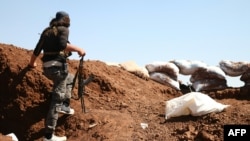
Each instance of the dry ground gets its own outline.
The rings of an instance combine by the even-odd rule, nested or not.
[[[202,141],[206,140],[211,141],[217,140],[219,141],[223,140],[223,125],[228,124],[250,124],[250,113],[249,88],[245,87],[237,88],[229,88],[221,90],[208,91],[204,92],[220,103],[232,105],[221,113],[213,113],[198,117],[184,116],[170,119],[165,122],[165,101],[179,96],[188,92],[188,89],[182,89],[182,91],[178,91],[168,86],[163,85],[151,80],[143,79],[118,67],[112,66],[108,66],[103,62],[99,60],[85,60],[84,65],[84,71],[86,76],[90,75],[91,73],[95,75],[94,81],[85,87],[87,94],[84,96],[87,113],[83,113],[81,107],[81,101],[72,99],[71,101],[76,113],[71,116],[60,115],[56,133],[58,135],[66,135],[69,141],[158,141],[191,140]],[[6,44],[0,44],[0,140],[9,140],[4,135],[14,132],[20,141],[37,141],[42,139],[44,130],[44,118],[47,113],[50,98],[51,82],[42,74],[41,61],[37,62],[40,64],[36,69],[31,69],[26,66],[33,51]],[[78,60],[69,60],[70,72],[75,73],[78,66]],[[140,124],[147,123],[149,128],[143,129]],[[77,92],[77,85],[74,90],[75,95]]]

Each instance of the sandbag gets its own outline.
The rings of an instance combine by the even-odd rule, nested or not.
[[[195,82],[199,80],[208,79],[220,79],[224,80],[226,78],[226,74],[225,74],[220,67],[214,66],[208,66],[204,68],[200,68],[192,74],[190,78],[190,82],[194,83]]]
[[[12,141],[18,141],[18,140],[17,136],[13,133],[10,133],[5,136],[11,137]]]
[[[140,72],[140,75],[145,75],[142,77],[148,77],[149,79],[149,74],[146,68],[145,67],[141,67],[137,65],[134,61],[129,61],[125,62],[119,63],[119,65],[122,69],[127,70],[127,71],[135,74],[139,74]]]
[[[249,63],[245,61],[239,62],[235,62],[227,60],[223,60],[219,62],[219,64],[220,68],[224,71],[226,75],[234,77],[242,75],[245,71],[249,69]]]
[[[249,70],[245,72],[241,75],[240,80],[242,81],[246,81],[250,80],[250,70]]]
[[[112,62],[104,62],[106,65],[111,66],[122,67],[118,64],[120,63]]]
[[[244,82],[245,84],[245,86],[249,86],[250,84],[250,70],[248,70],[242,74],[240,78],[240,80]]]
[[[199,80],[194,82],[193,84],[192,82],[192,87],[194,88],[196,92],[210,90],[214,90],[223,89],[227,88],[227,83],[226,79],[202,79],[204,80]]]
[[[250,86],[250,80],[246,80],[245,82],[244,80],[244,86]]]
[[[173,117],[184,116],[184,115],[201,116],[210,113],[215,112],[215,113],[223,111],[223,110],[229,106],[230,105],[225,105],[217,102],[207,95],[199,92],[191,92],[182,96],[166,101],[166,110],[165,119],[169,119]]]
[[[155,62],[145,65],[145,68],[149,71],[147,72],[151,73],[155,72],[164,73],[169,76],[173,79],[177,81],[178,79],[179,72],[179,68],[174,64],[169,62]]]
[[[185,75],[190,75],[194,73],[194,72],[200,68],[205,68],[207,66],[204,62],[198,61],[182,60],[173,60],[169,62],[176,64],[175,65],[179,68],[180,72],[178,73]]]
[[[172,79],[167,75],[163,73],[155,72],[151,73],[150,74],[150,78],[153,80],[162,84],[170,86],[175,89],[180,90],[180,84],[179,82]]]

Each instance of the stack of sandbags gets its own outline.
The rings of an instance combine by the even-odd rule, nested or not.
[[[248,65],[249,63],[244,61],[240,62],[235,62],[227,60],[223,60],[219,62],[219,64],[220,68],[224,71],[226,75],[234,77],[239,76],[246,72],[248,69]]]
[[[213,66],[209,66],[205,63],[201,61],[193,60],[195,61],[187,60],[173,60],[169,62],[171,62],[175,64],[179,69],[180,70],[180,74],[187,75],[191,75],[190,82],[192,83],[192,87],[196,90],[195,91],[209,90],[216,89],[221,89],[227,87],[225,76],[225,74],[221,69],[221,68]]]
[[[227,85],[226,76],[224,72],[220,67],[214,66],[208,66],[205,68],[200,68],[193,73],[190,78],[190,82],[192,82],[192,86],[197,92],[199,91],[206,90],[223,89],[227,87]]]
[[[174,64],[170,62],[162,62],[158,61],[160,62],[155,62],[145,65],[145,67],[149,73],[149,75],[151,79],[160,83],[166,85],[170,86],[178,90],[180,90],[180,85],[178,79],[179,72],[179,68]]]
[[[206,68],[207,66],[207,64],[203,63],[205,62],[199,61],[193,60],[195,61],[187,60],[174,60],[170,61],[170,62],[175,64],[179,69],[179,73],[183,75],[191,75],[196,71],[201,68]]]
[[[241,81],[245,82],[245,85],[249,85],[250,83],[250,73],[249,62],[244,61],[240,62],[236,62],[227,60],[221,60],[219,64],[221,69],[225,72],[226,75],[234,77],[238,76],[242,76],[240,78]]]

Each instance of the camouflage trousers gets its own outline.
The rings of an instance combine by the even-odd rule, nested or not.
[[[74,76],[74,75],[69,73],[65,73],[62,69],[62,67],[50,67],[48,68],[44,68],[44,75],[51,80],[52,80],[53,84],[53,88],[52,97],[50,104],[49,110],[47,116],[45,120],[45,133],[53,133],[56,127],[58,118],[58,111],[62,110],[61,109],[61,107],[64,101],[68,101],[68,105],[71,97],[71,93]]]

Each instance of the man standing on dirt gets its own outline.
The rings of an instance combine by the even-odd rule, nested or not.
[[[29,66],[32,67],[37,67],[36,60],[43,49],[44,54],[42,58],[43,64],[44,75],[48,78],[53,81],[53,86],[52,99],[50,104],[50,108],[48,112],[47,117],[45,121],[45,134],[44,141],[66,141],[66,136],[60,137],[54,135],[54,131],[57,123],[58,117],[58,113],[68,114],[70,115],[74,114],[74,109],[70,108],[70,103],[72,84],[74,76],[68,72],[67,63],[67,57],[71,55],[71,52],[77,52],[79,56],[85,56],[85,51],[81,48],[76,46],[69,43],[68,39],[69,33],[70,19],[68,13],[62,11],[56,12],[56,17],[50,21],[50,25],[43,31],[30,59]]]

